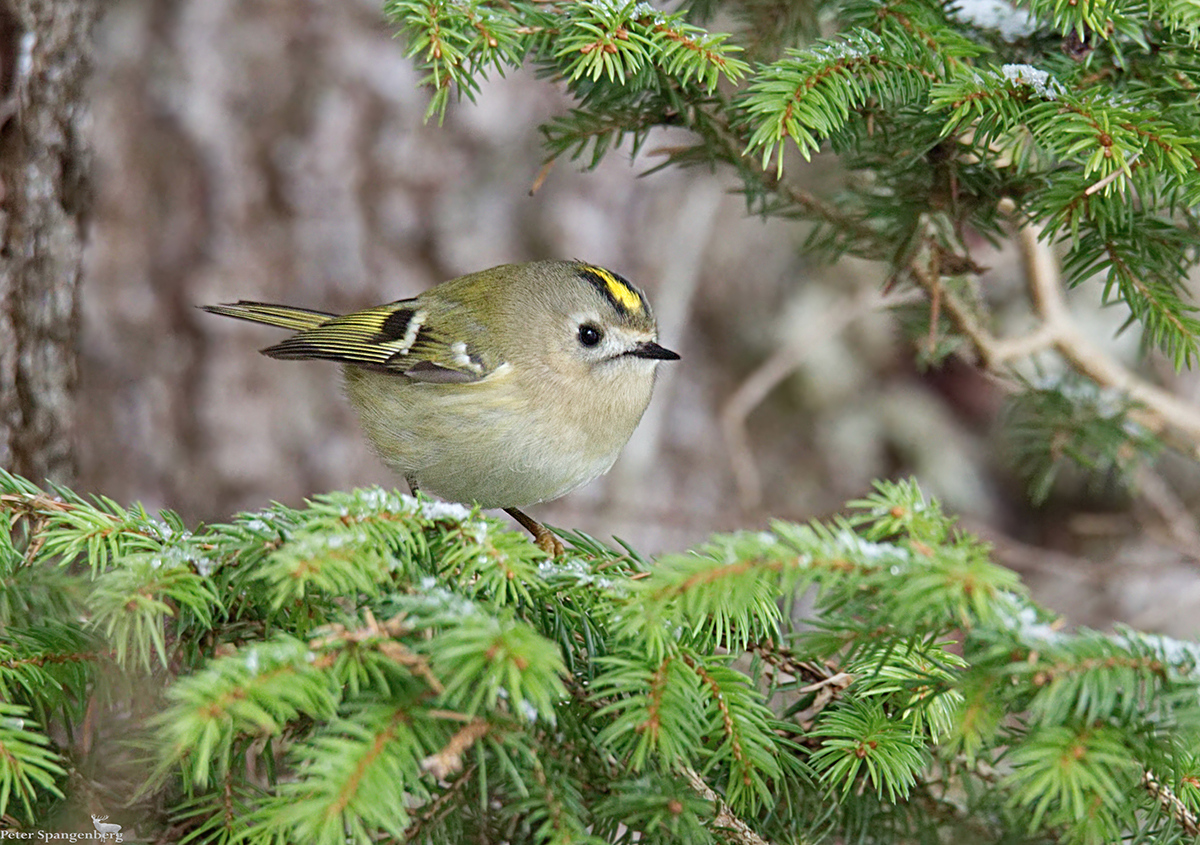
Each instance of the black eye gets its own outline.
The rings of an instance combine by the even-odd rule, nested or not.
[[[591,323],[587,323],[580,325],[578,332],[579,343],[587,347],[594,347],[599,344],[603,336],[602,332],[598,327]]]

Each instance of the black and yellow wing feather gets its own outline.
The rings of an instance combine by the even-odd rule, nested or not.
[[[242,300],[238,302],[212,306],[207,305],[199,307],[207,312],[297,331],[301,331],[313,328],[337,316],[331,313],[253,301]]]
[[[466,340],[449,341],[437,332],[435,315],[418,299],[409,299],[342,315],[266,303],[244,301],[216,306],[202,306],[208,312],[296,331],[295,335],[260,351],[265,355],[282,360],[312,359],[329,360],[402,374],[419,381],[440,382],[469,382],[482,378],[494,369]]]

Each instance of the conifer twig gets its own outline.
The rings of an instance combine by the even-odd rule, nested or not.
[[[725,834],[727,839],[740,845],[770,845],[769,841],[762,838],[745,822],[733,814],[718,794],[708,786],[700,775],[692,767],[682,766],[681,771],[694,791],[706,800],[714,804],[717,810],[713,823],[713,828],[721,833]]]
[[[424,758],[421,762],[422,770],[431,773],[436,779],[441,780],[463,768],[462,756],[468,749],[489,732],[491,726],[486,720],[476,718],[456,732],[441,750]]]
[[[449,804],[476,770],[476,764],[468,767],[432,802],[428,806],[420,816],[414,819],[404,833],[404,842],[415,842],[417,834],[443,811],[448,812],[454,809],[454,805]]]
[[[1142,780],[1143,787],[1148,791],[1184,830],[1188,836],[1195,837],[1200,836],[1200,820],[1167,785],[1160,782],[1151,770],[1147,770],[1144,774]]]

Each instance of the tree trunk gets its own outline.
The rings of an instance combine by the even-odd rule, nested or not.
[[[0,465],[37,481],[71,482],[75,474],[73,393],[77,374],[78,298],[87,198],[88,157],[81,131],[85,116],[84,93],[91,60],[91,35],[98,5],[88,0],[0,0]]]

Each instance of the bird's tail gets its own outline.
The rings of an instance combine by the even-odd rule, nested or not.
[[[288,306],[242,300],[236,303],[199,306],[204,310],[211,313],[273,326],[298,332],[316,328],[336,316],[330,313]]]

